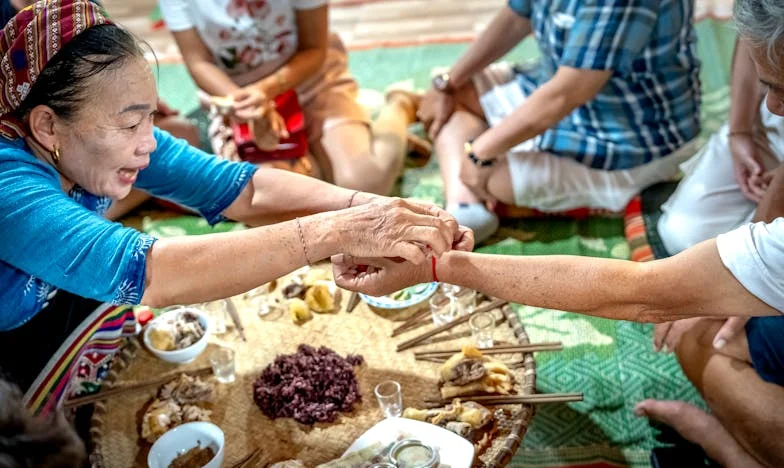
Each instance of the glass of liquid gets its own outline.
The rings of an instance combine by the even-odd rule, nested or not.
[[[379,405],[385,417],[400,417],[403,411],[402,402],[402,393],[400,383],[390,380],[379,383],[375,388],[375,394]]]
[[[479,348],[489,348],[493,346],[493,330],[495,326],[495,316],[490,312],[479,312],[470,317],[469,322],[473,338]]]
[[[215,379],[222,383],[230,383],[235,381],[235,353],[233,349],[224,347],[219,347],[214,350],[210,356],[210,361]]]

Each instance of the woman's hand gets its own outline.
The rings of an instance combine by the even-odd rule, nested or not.
[[[729,135],[730,149],[733,161],[734,170],[736,179],[745,197],[757,204],[761,200],[767,186],[763,173],[764,169],[760,161],[759,149],[751,134],[738,133]]]
[[[433,205],[396,198],[381,198],[356,207],[335,212],[332,227],[338,241],[338,251],[358,257],[399,257],[418,265],[423,264],[430,253],[440,258],[443,253],[451,249],[454,242],[461,234],[457,221],[445,211]]]
[[[261,149],[267,151],[272,151],[276,149],[279,143],[280,139],[288,138],[289,134],[286,128],[285,121],[275,108],[270,108],[263,116],[252,121],[254,140],[257,146]]]
[[[356,291],[375,296],[385,295],[412,285],[428,282],[434,280],[432,267],[429,262],[418,265],[408,262],[401,258],[360,258],[345,254],[332,256],[334,278],[337,285],[345,289]],[[470,229],[460,226],[458,236],[454,239],[453,250],[472,251],[474,244],[474,235]]]
[[[432,271],[429,264],[416,265],[399,258],[359,258],[344,254],[332,256],[333,271],[336,284],[340,287],[348,290],[355,291],[374,296],[383,296],[413,285],[432,281]]]
[[[269,97],[256,86],[248,86],[230,94],[233,103],[232,108],[232,112],[234,117],[240,120],[247,121],[255,121],[260,119],[266,115],[270,109],[274,107],[274,101],[268,98]]]

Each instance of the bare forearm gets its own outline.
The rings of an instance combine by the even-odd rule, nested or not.
[[[777,315],[775,310],[748,292],[723,265],[714,239],[697,245],[672,258],[646,263],[572,256],[500,256],[455,252],[446,253],[438,263],[438,278],[444,282],[469,287],[506,300],[533,306],[575,312],[612,319],[645,322],[662,322],[691,317],[713,317]]]
[[[730,121],[730,130],[736,132],[750,132],[756,122],[760,104],[763,97],[763,92],[747,43],[737,40],[733,58],[731,82]]]
[[[469,83],[472,76],[507,53],[528,35],[531,31],[530,20],[520,17],[506,5],[495,17],[480,36],[470,46],[453,67],[450,73],[450,78],[452,85],[458,88]]]
[[[502,121],[499,125],[492,127],[479,136],[474,143],[474,149],[477,155],[484,158],[494,157],[505,153],[518,144],[542,133],[556,124],[568,115],[576,106],[565,93],[560,93],[544,85],[533,93],[516,109]]]
[[[357,191],[342,188],[313,178],[304,176],[287,171],[265,168],[259,168],[246,188],[238,198],[224,213],[229,218],[253,226],[266,225],[316,213],[347,208],[350,200],[354,206],[367,202],[375,196],[363,193],[353,194]]]
[[[226,73],[215,64],[207,61],[198,60],[191,62],[185,61],[191,75],[199,88],[211,96],[227,96],[235,92],[240,89]]]
[[[141,303],[159,307],[174,304],[196,303],[228,297],[244,292],[284,275],[312,261],[328,257],[336,252],[336,243],[331,235],[329,219],[325,214],[302,218],[300,222],[308,251],[308,260],[303,249],[302,238],[296,221],[289,222],[237,232],[157,240],[148,255],[146,275],[146,289]]]
[[[532,306],[577,312],[614,319],[640,320],[639,298],[636,293],[641,273],[639,264],[623,261],[570,256],[514,256],[488,255],[459,252],[448,252],[438,263],[438,280],[472,288],[495,297]]]
[[[267,96],[272,97],[276,96],[291,89],[295,89],[305,81],[319,73],[324,64],[326,57],[326,50],[318,49],[308,49],[297,52],[292,59],[276,71],[258,82],[257,85]]]

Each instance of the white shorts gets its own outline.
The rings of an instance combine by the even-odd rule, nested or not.
[[[632,198],[650,185],[675,178],[679,173],[679,166],[696,152],[696,142],[692,141],[670,155],[631,169],[609,171],[591,168],[568,157],[562,157],[538,150],[531,139],[512,148],[507,156],[516,205],[532,208],[547,212],[558,212],[584,207],[621,212]],[[473,78],[487,122],[492,126],[497,125],[525,101],[526,95],[515,79],[514,72],[509,64],[499,63],[488,67]]]
[[[751,221],[758,205],[747,199],[743,194],[735,177],[728,136],[729,130],[726,123],[691,161],[683,165],[684,179],[668,201],[662,206],[663,214],[659,221],[658,230],[667,252],[674,255],[698,243],[734,229]],[[767,171],[773,169],[784,162],[784,119],[769,112],[763,100],[759,114],[759,124],[755,138],[760,149],[761,162]]]

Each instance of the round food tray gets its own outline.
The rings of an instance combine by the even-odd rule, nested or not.
[[[209,365],[208,356],[217,344],[230,345],[236,352],[236,381],[230,384],[216,384],[216,396],[211,421],[224,431],[226,443],[225,467],[231,467],[259,448],[262,454],[258,466],[290,459],[299,459],[308,467],[339,458],[357,438],[384,418],[373,394],[374,386],[384,380],[397,380],[402,386],[404,407],[425,408],[425,400],[439,398],[438,363],[415,360],[414,351],[451,349],[472,343],[469,325],[465,323],[432,338],[423,345],[401,352],[396,352],[396,345],[433,328],[432,323],[391,338],[392,331],[423,306],[402,310],[379,310],[362,303],[350,313],[345,310],[349,295],[343,291],[340,309],[335,313],[315,314],[313,319],[301,325],[294,324],[286,312],[275,319],[261,318],[241,296],[233,298],[244,325],[247,342],[243,342],[233,329],[218,337],[212,337],[207,350],[192,363],[180,366],[160,361],[133,339],[116,359],[107,384],[143,382],[165,373],[196,369]],[[331,348],[344,357],[348,354],[361,354],[366,362],[355,370],[362,397],[352,413],[341,413],[335,422],[305,426],[291,419],[271,420],[262,413],[253,401],[252,384],[261,372],[277,355],[293,353],[301,343]],[[91,460],[94,467],[119,467],[144,466],[150,445],[140,438],[140,424],[144,409],[157,392],[157,386],[108,398],[96,404],[91,430],[94,446]],[[519,447],[534,413],[532,405],[497,405],[489,408],[503,416],[490,446],[475,458],[474,467],[503,467],[509,462]],[[528,337],[516,313],[508,305],[493,311],[500,323],[494,330],[496,343],[529,344]],[[535,393],[536,368],[532,353],[516,355],[517,364],[513,369],[516,393],[521,396]],[[277,281],[276,295],[286,286],[287,277]]]

